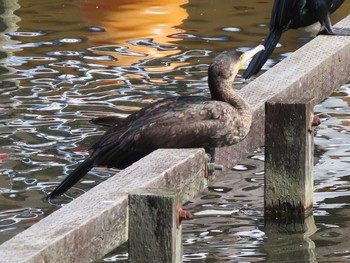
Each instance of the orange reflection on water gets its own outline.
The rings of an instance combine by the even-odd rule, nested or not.
[[[175,68],[180,66],[184,66],[189,64],[187,62],[175,63],[175,62],[169,65],[165,66],[164,66],[160,68],[156,67],[149,67],[145,68],[145,71],[154,72],[159,72],[170,71]]]
[[[183,33],[183,31],[177,28],[188,15],[185,9],[180,6],[188,2],[188,0],[142,0],[119,0],[115,1],[107,0],[76,0],[83,18],[87,21],[89,26],[97,26],[105,29],[106,32],[100,32],[96,33],[92,32],[88,35],[89,40],[93,46],[104,46],[109,45],[127,47],[126,54],[122,54],[111,51],[95,51],[96,53],[114,56],[117,60],[112,65],[131,65],[145,59],[163,57],[178,53],[178,49],[160,50],[155,47],[146,44],[141,46],[130,43],[130,40],[151,39],[153,43],[165,45],[173,45],[177,40],[168,36],[178,33]],[[136,53],[143,56],[133,56],[132,53]],[[113,63],[108,60],[108,64]],[[179,65],[173,65],[174,68]]]

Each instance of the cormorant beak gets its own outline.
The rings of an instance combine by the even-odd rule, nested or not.
[[[265,47],[262,45],[258,45],[258,46],[250,50],[243,53],[240,58],[241,61],[240,66],[242,67],[246,62],[252,58],[258,53],[265,50]]]

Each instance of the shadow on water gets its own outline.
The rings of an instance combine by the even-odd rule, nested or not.
[[[213,56],[223,50],[233,48],[247,49],[259,43],[266,33],[272,3],[251,0],[223,1],[199,0],[150,1],[64,0],[47,1],[41,0],[2,0],[0,4],[0,116],[0,244],[116,172],[105,168],[94,169],[73,189],[50,205],[43,197],[86,156],[88,148],[104,130],[87,122],[90,118],[110,113],[125,116],[162,97],[189,94],[208,94],[206,80],[208,64]],[[349,144],[350,85],[343,86],[328,99],[314,109],[323,120],[315,140],[320,153],[319,160],[315,168],[315,206],[314,215],[315,227],[310,228],[308,234],[273,234],[264,229],[263,208],[263,154],[258,150],[187,205],[187,209],[193,211],[194,218],[184,224],[184,262],[317,262],[327,261],[340,262],[350,259],[348,236],[349,228]],[[265,66],[265,71],[312,38],[312,33],[300,30],[287,32],[272,57]],[[123,246],[100,261],[127,261],[127,248]],[[333,22],[347,15],[350,4],[346,3],[332,18]],[[246,82],[238,78],[234,86],[238,87]]]

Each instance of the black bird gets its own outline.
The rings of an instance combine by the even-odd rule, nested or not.
[[[208,82],[211,95],[211,99],[198,96],[182,96],[164,99],[154,103],[130,115],[124,119],[120,118],[112,119],[114,125],[103,135],[99,141],[92,146],[90,156],[84,161],[69,175],[62,181],[60,185],[49,194],[47,198],[52,198],[65,192],[76,183],[94,166],[102,166],[124,168],[155,150],[159,148],[182,148],[205,147],[218,147],[235,144],[245,138],[250,129],[252,116],[251,108],[243,98],[233,91],[232,86],[236,74],[246,61],[265,48],[261,45],[246,53],[235,51],[224,51],[214,59],[208,70]]]
[[[270,29],[268,34],[263,43],[265,47],[265,51],[254,57],[254,58],[244,73],[243,78],[247,79],[258,73],[273,51],[278,43],[282,33],[290,29],[295,29],[308,26],[320,21],[321,27],[319,34],[336,35],[350,35],[349,32],[334,29],[331,23],[329,16],[341,6],[345,0],[275,0],[274,3],[270,23]]]

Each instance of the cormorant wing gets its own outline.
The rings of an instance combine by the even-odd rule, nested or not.
[[[205,99],[182,101],[183,97],[172,103],[164,105],[155,112],[152,111],[146,112],[139,118],[130,123],[123,135],[117,134],[118,138],[115,138],[113,133],[109,133],[105,139],[99,144],[95,154],[97,165],[116,166],[114,167],[126,166],[149,153],[159,148],[207,147],[220,140],[220,136],[224,136],[227,131],[229,125],[225,121],[225,115],[233,112],[226,112],[230,109],[235,110],[229,104],[218,101],[211,101]]]

